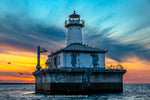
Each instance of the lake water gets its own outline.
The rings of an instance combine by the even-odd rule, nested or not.
[[[90,100],[150,100],[150,84],[125,84],[124,87],[124,92],[122,93],[103,94],[97,95],[54,95],[36,94],[34,92],[34,84],[0,84],[0,100],[71,100]]]

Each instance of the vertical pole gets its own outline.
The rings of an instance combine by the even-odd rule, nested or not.
[[[40,62],[40,53],[47,52],[47,50],[43,48],[43,49],[42,51],[39,45],[37,48],[37,64],[36,69],[39,70],[41,69]]]
[[[37,66],[40,66],[40,46],[38,46],[37,49]]]

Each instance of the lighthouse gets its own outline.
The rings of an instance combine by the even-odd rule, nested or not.
[[[39,61],[40,61],[40,53],[45,52],[47,51],[44,49],[40,49],[40,47],[38,47],[38,53],[37,57],[38,57],[37,69],[33,74],[35,77],[35,91],[36,93],[57,94],[89,94],[110,93],[118,93],[123,92],[123,74],[126,73],[126,70],[120,69],[106,69],[105,66],[105,55],[108,51],[106,49],[90,46],[85,43],[83,43],[82,36],[82,29],[85,25],[83,20],[80,20],[80,15],[76,14],[74,10],[73,14],[69,15],[69,20],[65,20],[65,26],[67,29],[67,46],[48,55],[48,58],[46,62],[47,67],[45,69],[41,69]]]
[[[65,27],[67,28],[68,32],[67,37],[68,35],[67,40],[67,46],[73,43],[83,43],[82,36],[82,29],[84,26],[84,20],[80,20],[80,15],[76,14],[75,10],[74,13],[69,16],[69,20],[66,20],[65,23]]]
[[[107,53],[107,50],[100,48],[93,47],[88,45],[85,45],[85,43],[83,43],[82,36],[82,29],[84,26],[84,20],[80,20],[80,15],[76,14],[75,10],[73,13],[74,14],[69,15],[69,20],[66,20],[65,23],[65,27],[66,27],[68,32],[67,41],[67,46],[64,48],[53,53],[48,56],[49,57],[46,63],[49,67],[50,68],[58,68],[71,67],[88,68],[100,68],[105,69],[105,53]]]

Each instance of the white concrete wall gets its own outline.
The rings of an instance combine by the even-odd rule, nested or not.
[[[54,66],[54,57],[57,56],[57,66],[58,64],[57,68],[63,67],[63,53],[60,53],[50,58],[47,59],[52,59],[53,65],[52,63],[54,69],[56,66]],[[60,57],[60,65],[59,62],[59,55]],[[51,67],[52,67],[52,66],[51,65]]]
[[[102,83],[111,82],[115,82],[117,83],[122,82],[122,74],[118,74],[114,73],[112,74],[106,73],[108,74],[104,73],[94,73],[89,76],[87,76],[85,73],[84,75],[81,73],[58,73],[60,74],[56,73],[51,73],[51,76],[49,76],[49,73],[46,73],[46,75],[42,75],[42,83],[51,83],[49,82],[55,83],[59,82],[60,83],[67,82],[65,83],[69,82],[73,83],[78,82],[83,82],[83,77],[85,81],[86,79],[87,81],[88,77],[90,77],[90,80],[88,80],[92,83]]]
[[[91,54],[84,53],[80,53],[77,57],[77,63],[76,67],[83,67],[81,68],[85,67],[89,67],[87,68],[92,67],[93,67],[92,63],[92,59]]]
[[[63,67],[72,67],[71,60],[71,53],[63,53],[63,59],[64,57],[63,62]]]
[[[46,76],[46,83],[50,83],[50,74],[48,73],[47,72],[45,78]]]
[[[46,75],[42,75],[42,83],[46,83]]]
[[[92,59],[92,57],[90,53],[81,53],[78,55],[77,53],[77,59],[76,57],[77,62],[76,67],[79,67],[84,68],[82,67],[91,68],[89,67],[93,68]],[[71,60],[71,53],[63,53],[63,59],[64,57],[63,62],[63,67],[72,67]],[[99,60],[99,62],[98,60],[99,66],[97,67],[104,68],[105,68],[105,54],[104,53],[100,53],[98,54]]]
[[[99,67],[101,68],[105,68],[105,53],[101,53],[97,56],[99,56]]]
[[[64,67],[63,66],[63,53],[59,53],[58,56],[59,57],[60,55],[60,64],[58,64],[58,68]],[[58,57],[58,59],[59,59],[59,58]]]
[[[42,80],[40,79],[42,79],[41,76],[37,76],[36,75],[35,80],[36,78],[35,83],[41,83]]]
[[[101,82],[101,83],[105,82],[103,83],[108,82],[122,82],[122,74],[115,74],[117,73],[109,74],[104,74],[98,73],[96,74],[97,73],[93,74],[90,76],[90,82],[97,83]]]
[[[49,77],[50,81],[50,82],[55,83],[77,83],[82,82],[82,73],[58,73],[60,74],[56,73],[51,73],[51,77]]]
[[[68,27],[68,32],[67,41],[67,45],[70,45],[72,43],[82,43],[82,28],[79,26],[72,26]]]

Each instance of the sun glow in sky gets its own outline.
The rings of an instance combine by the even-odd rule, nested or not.
[[[43,53],[41,57],[41,64],[44,69],[46,59],[50,52],[55,51],[66,46],[66,34],[67,30],[65,29],[64,24],[65,20],[68,19],[68,15],[72,14],[74,10],[81,16],[81,19],[85,20],[85,28],[83,28],[83,38],[84,42],[100,47],[108,49],[108,53],[106,55],[106,64],[122,64],[127,71],[127,72],[124,76],[124,83],[150,83],[150,32],[150,5],[150,0],[94,0],[86,0],[86,2],[81,0],[62,0],[64,1],[56,0],[0,0],[0,83],[11,82],[19,82],[34,83],[34,78],[31,73],[35,70],[37,60],[36,49],[39,44],[49,50],[47,53]],[[20,76],[19,72],[24,73]],[[8,64],[9,61],[12,64]]]

